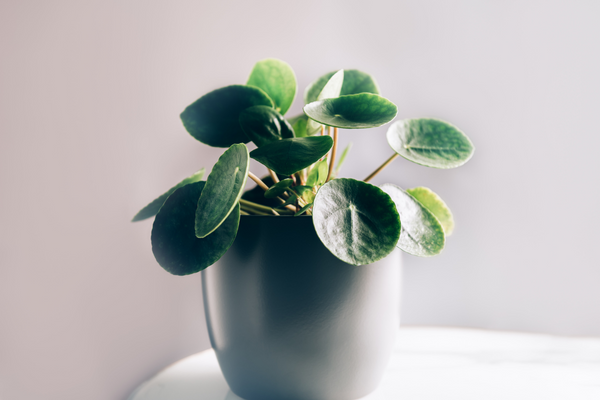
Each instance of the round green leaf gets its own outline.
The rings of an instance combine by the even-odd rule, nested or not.
[[[205,95],[187,107],[180,115],[182,121],[186,129],[193,137],[201,142],[214,147],[228,147],[236,143],[246,143],[250,141],[243,131],[239,123],[239,113],[247,108],[258,105],[273,107],[271,99],[261,90],[255,87],[240,85],[232,85],[215,90]]]
[[[444,229],[445,235],[449,237],[452,233],[454,228],[454,221],[453,216],[449,208],[443,200],[435,193],[431,189],[424,187],[416,187],[418,188],[408,189],[406,191],[432,213],[439,221]]]
[[[154,200],[141,210],[133,217],[132,222],[143,220],[154,216],[158,213],[161,207],[169,196],[179,188],[189,184],[197,182],[201,180],[205,173],[205,169],[203,168],[191,176],[186,178],[163,194]]]
[[[221,156],[213,168],[207,179],[205,187],[198,201],[195,218],[195,228],[196,236],[200,238],[206,237],[219,227],[237,205],[242,195],[248,174],[249,164],[249,156],[247,147],[243,144],[234,144]]]
[[[285,179],[281,181],[272,186],[264,193],[264,197],[268,199],[272,199],[277,197],[282,194],[292,185],[293,181],[292,179]]]
[[[342,95],[346,95],[362,93],[367,93],[380,94],[379,88],[373,77],[361,71],[352,69],[346,69],[344,72],[344,78],[342,87],[340,93]],[[304,102],[307,104],[316,101],[323,88],[331,78],[337,71],[333,71],[320,77],[306,88],[304,95]]]
[[[229,248],[235,239],[240,219],[239,204],[227,218],[211,235],[200,239],[195,236],[194,219],[198,200],[205,185],[202,180],[177,189],[168,198],[158,213],[153,224],[151,239],[153,253],[158,263],[167,271],[175,275],[186,275],[198,272],[215,263]]]
[[[332,76],[323,88],[317,98],[318,101],[323,100],[331,98],[336,98],[340,96],[340,92],[343,84],[344,78],[344,70],[340,70]],[[308,119],[307,128],[307,132],[318,132],[321,128],[321,124],[317,122],[312,119]]]
[[[249,156],[256,160],[279,174],[288,176],[313,164],[326,154],[331,148],[333,144],[332,138],[328,136],[314,136],[289,139],[285,139],[265,145],[252,151]]]
[[[417,256],[426,257],[438,254],[443,250],[445,243],[445,236],[444,231],[440,223],[432,213],[420,203],[402,189],[392,184],[384,184],[380,188],[389,195],[396,205],[402,223],[402,227],[397,247],[410,254]]]
[[[265,59],[256,63],[247,82],[247,85],[258,87],[264,91],[273,101],[277,110],[283,115],[287,112],[295,97],[297,88],[296,77],[291,67],[286,63],[277,59]]]
[[[304,112],[312,119],[323,124],[340,128],[353,129],[370,128],[379,126],[387,123],[394,119],[397,113],[397,107],[390,101],[378,95],[366,93],[349,95],[313,102],[304,107]]]
[[[399,155],[412,162],[425,166],[444,169],[454,168],[463,165],[473,156],[474,146],[467,136],[457,128],[446,122],[434,119],[407,119],[398,121],[391,125],[387,132],[387,139],[389,144]]]
[[[400,236],[401,227],[400,220],[396,207],[389,195],[379,188],[370,184],[358,180],[342,178],[330,181],[321,187],[315,198],[313,209],[313,221],[317,234],[325,246],[339,259],[353,265],[363,265],[372,263],[385,257],[394,250]]]
[[[326,84],[318,95],[317,100],[326,100],[324,99],[339,97],[341,93],[341,89],[344,81],[344,70],[340,70],[333,74],[332,76]]]
[[[277,111],[270,107],[264,106],[253,106],[241,112],[239,118],[239,123],[249,139],[259,147],[272,142],[280,140],[283,138],[294,138],[294,132],[291,126]]]

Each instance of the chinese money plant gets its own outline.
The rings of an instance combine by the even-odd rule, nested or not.
[[[319,239],[336,257],[352,265],[370,264],[385,257],[396,248],[417,256],[432,256],[440,253],[453,229],[453,216],[443,200],[428,188],[420,187],[405,190],[393,184],[374,186],[368,182],[398,156],[423,166],[445,169],[461,166],[471,158],[474,148],[468,137],[452,124],[434,119],[406,119],[393,122],[387,132],[387,141],[395,153],[362,181],[336,177],[349,147],[338,158],[338,137],[340,129],[363,129],[377,127],[391,122],[397,115],[397,106],[381,95],[377,83],[369,74],[356,70],[342,70],[324,75],[309,85],[304,92],[304,114],[292,117],[285,117],[296,95],[297,85],[295,74],[289,65],[277,59],[265,59],[255,65],[245,85],[226,86],[204,95],[185,109],[180,116],[183,124],[192,137],[207,145],[226,149],[204,181],[204,167],[175,186],[140,211],[132,221],[137,221],[155,216],[151,238],[153,252],[158,263],[171,274],[180,275],[196,273],[215,263],[229,248],[235,239],[241,215],[251,215],[294,218],[311,216]],[[262,179],[248,169],[250,157],[264,165],[267,171]],[[243,193],[248,177],[257,183],[256,188]],[[257,146],[251,152],[246,145],[250,142]]]

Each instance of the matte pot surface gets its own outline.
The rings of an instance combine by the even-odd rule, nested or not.
[[[241,397],[250,400],[351,400],[365,396],[377,387],[393,350],[399,325],[400,251],[396,250],[385,259],[366,266],[352,266],[336,258],[321,243],[312,224],[312,217],[242,216],[236,241],[220,261],[202,272],[205,310],[210,339],[223,373],[232,391]]]

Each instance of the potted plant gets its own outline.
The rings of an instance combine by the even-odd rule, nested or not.
[[[322,76],[307,87],[304,94],[304,114],[288,118],[284,117],[296,95],[296,78],[288,63],[270,58],[256,63],[246,84],[226,86],[202,96],[180,113],[184,126],[195,139],[210,146],[227,148],[204,182],[204,168],[191,175],[141,210],[132,220],[136,221],[155,216],[151,238],[154,257],[165,270],[178,276],[202,271],[205,308],[209,335],[225,377],[234,392],[245,399],[355,399],[366,395],[377,386],[394,344],[399,312],[399,250],[418,256],[432,256],[440,253],[453,229],[452,213],[436,193],[425,187],[404,190],[390,183],[377,187],[367,182],[399,156],[422,165],[441,169],[458,167],[470,159],[474,150],[471,141],[455,126],[436,119],[410,119],[393,122],[387,132],[387,140],[395,153],[363,181],[337,177],[349,147],[338,157],[338,130],[373,128],[390,122],[396,117],[397,107],[381,95],[375,79],[359,70],[342,70]],[[249,170],[250,157],[267,167],[268,175],[260,178]],[[254,189],[244,192],[248,177],[258,184]],[[245,144],[251,142],[258,146],[251,152]],[[206,269],[220,259],[219,265]]]

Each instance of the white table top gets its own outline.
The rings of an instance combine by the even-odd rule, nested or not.
[[[400,331],[396,348],[387,371],[379,388],[362,400],[391,400],[395,399],[418,400],[535,400],[539,399],[584,400],[600,399],[600,338],[567,338],[544,335],[447,328],[432,328],[402,327]],[[230,391],[221,373],[213,349],[187,357],[170,366],[142,385],[130,396],[129,400],[229,400],[240,399]]]

